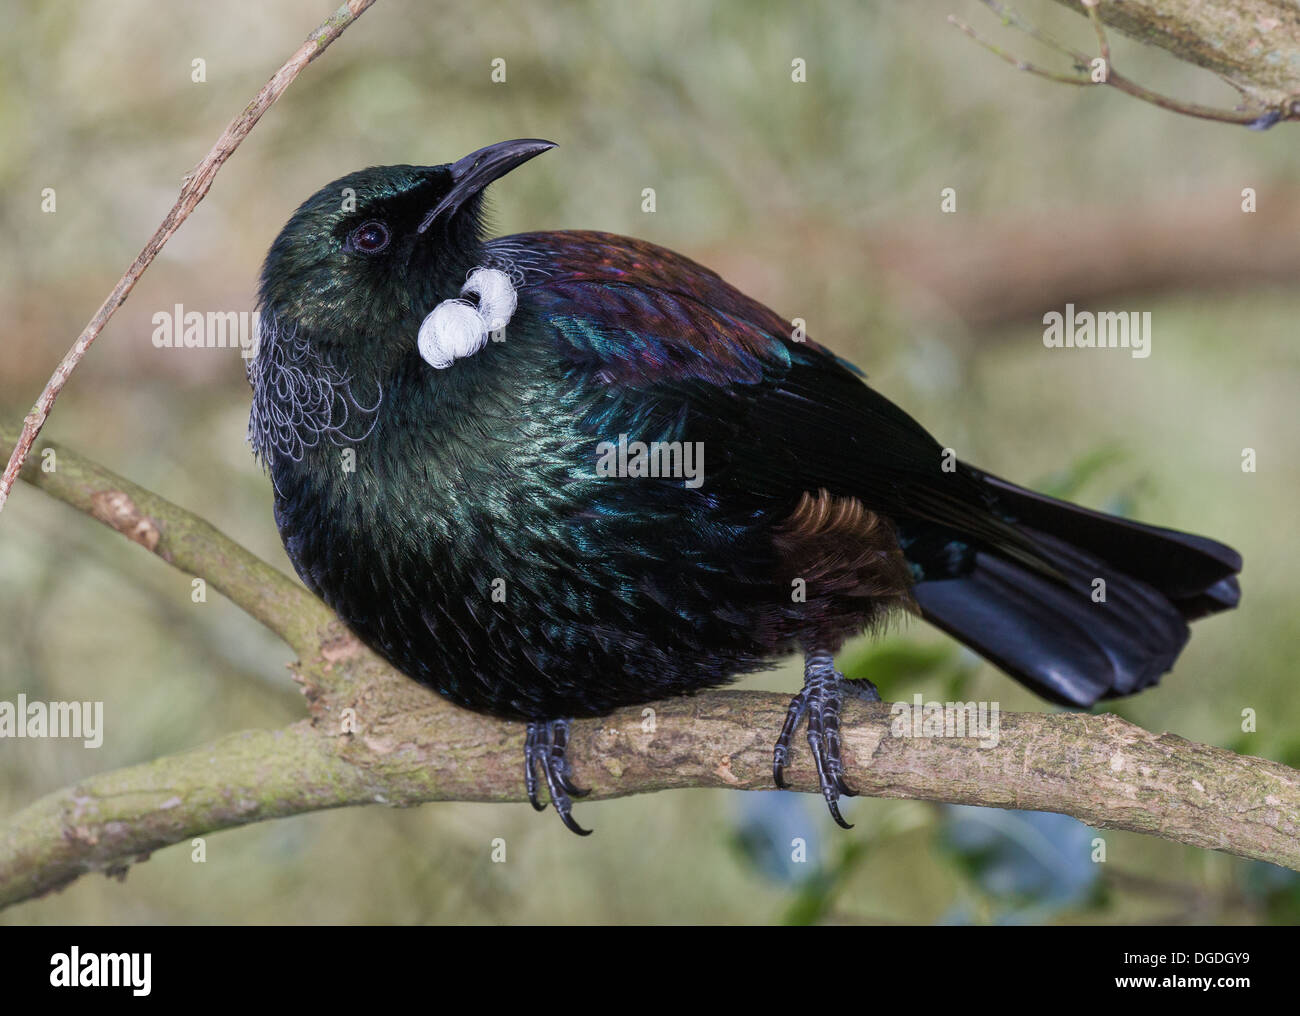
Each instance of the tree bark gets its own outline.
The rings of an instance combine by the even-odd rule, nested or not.
[[[1145,44],[1161,48],[1180,59],[1217,73],[1231,82],[1260,109],[1277,109],[1300,100],[1300,8],[1291,0],[1102,0],[1096,10],[1105,24]],[[1086,17],[1087,11],[1081,0],[1056,0]]]

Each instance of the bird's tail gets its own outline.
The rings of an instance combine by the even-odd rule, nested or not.
[[[985,495],[986,508],[1018,534],[1014,547],[987,541],[972,546],[962,567],[920,579],[912,592],[923,616],[1046,698],[1068,705],[1088,706],[1101,699],[1128,695],[1154,684],[1172,665],[1189,638],[1188,621],[1238,605],[1241,555],[1223,544],[1202,537],[1121,519],[1042,495],[970,468],[966,469]]]

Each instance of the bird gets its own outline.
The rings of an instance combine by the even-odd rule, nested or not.
[[[296,573],[362,641],[407,676],[468,710],[527,724],[522,764],[527,798],[539,812],[550,802],[568,829],[586,835],[572,814],[583,789],[566,754],[573,720],[722,685],[802,652],[805,677],[773,745],[773,782],[780,788],[802,725],[823,798],[835,822],[848,828],[838,802],[854,793],[843,767],[839,714],[846,697],[880,700],[872,682],[842,676],[834,660],[845,641],[910,613],[936,626],[1048,701],[1077,709],[1144,690],[1169,671],[1189,638],[1188,622],[1238,605],[1241,556],[1220,542],[1091,510],[1034,492],[964,462],[867,382],[860,370],[695,260],[643,240],[579,229],[490,237],[483,206],[487,186],[556,145],[536,138],[492,143],[452,163],[362,168],[323,187],[296,210],[270,247],[259,278],[257,350],[247,366],[252,398],[247,440],[272,480],[275,523]]]

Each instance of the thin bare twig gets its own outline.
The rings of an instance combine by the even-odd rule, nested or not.
[[[270,107],[305,68],[348,28],[376,0],[348,0],[318,26],[280,69],[266,83],[253,100],[227,126],[203,161],[185,178],[179,197],[148,242],[62,359],[24,421],[21,435],[0,478],[0,511],[4,506],[23,464],[66,382],[110,319],[163,247],[208,192],[218,171]]]
[[[950,14],[947,21],[957,27],[976,42],[1015,68],[1058,83],[1080,86],[1088,86],[1093,84],[1090,78],[1050,70],[1036,65],[1005,50],[981,35],[972,26]]]
[[[1080,0],[1087,9],[1089,18],[1098,40],[1100,54],[1108,70],[1111,63],[1110,47],[1108,38],[1105,31],[1097,10],[1099,0]]]

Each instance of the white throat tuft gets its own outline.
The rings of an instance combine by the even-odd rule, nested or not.
[[[418,335],[418,349],[421,357],[435,369],[445,369],[458,359],[475,354],[485,346],[491,333],[503,330],[517,309],[517,292],[507,272],[492,268],[476,268],[469,275],[461,291],[462,297],[469,295],[478,297],[477,306],[465,299],[450,299],[438,304],[422,323]]]

